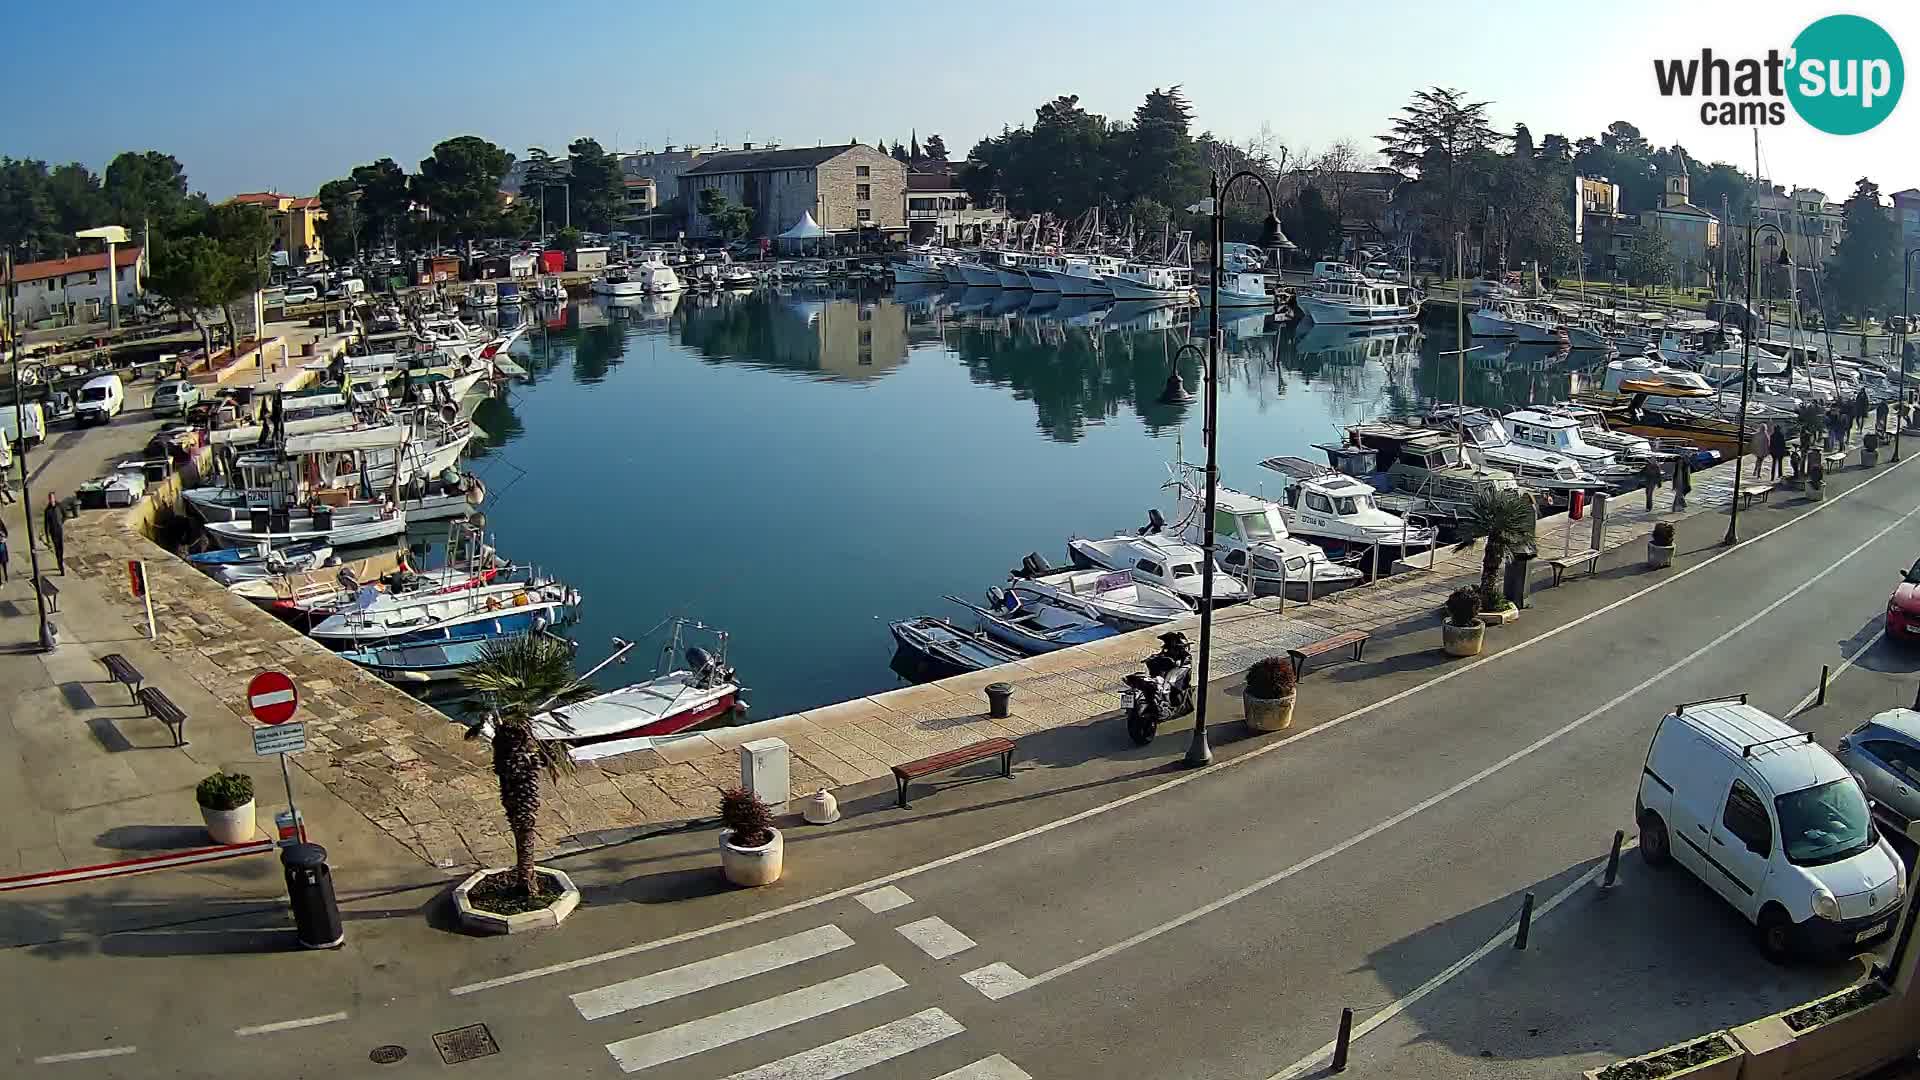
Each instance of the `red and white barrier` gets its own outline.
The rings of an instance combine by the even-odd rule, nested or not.
[[[240,844],[218,845],[95,865],[0,878],[0,893],[35,887],[72,883],[201,864],[272,852],[278,848],[278,840],[263,839]]]

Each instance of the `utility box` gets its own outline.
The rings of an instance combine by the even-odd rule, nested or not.
[[[1592,495],[1589,507],[1589,515],[1591,522],[1591,541],[1589,547],[1594,550],[1605,550],[1604,540],[1609,496],[1604,492],[1597,492]]]
[[[790,798],[789,781],[789,746],[780,738],[767,738],[744,743],[739,749],[742,787],[765,802],[777,813],[785,812]]]

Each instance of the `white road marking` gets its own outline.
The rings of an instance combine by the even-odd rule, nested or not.
[[[884,965],[876,965],[845,976],[644,1035],[605,1045],[623,1071],[633,1072],[706,1051],[831,1013],[905,987],[907,983]]]
[[[1795,517],[1632,593],[1526,640],[1448,670],[1434,678],[1281,739],[1241,752],[1204,770],[1190,771],[1138,792],[935,859],[813,897],[670,936],[451,988],[452,996],[463,996],[582,968],[729,931],[874,890],[980,856],[1129,806],[1285,749],[1300,740],[1319,736],[1439,685],[1547,641],[1674,584],[1742,550],[1805,521],[1920,458],[1918,454],[1881,471],[1848,491],[1826,500]]]
[[[1100,949],[1027,978],[1021,990],[1040,985],[1182,927],[1322,863],[1446,801],[1555,742],[1677,672],[1744,631],[1806,591],[1865,549],[1920,514],[1920,505],[1916,507],[1750,617],[1613,698],[1455,784],[1323,850],[1222,897]]]
[[[973,986],[990,1000],[998,1000],[1016,993],[1025,988],[1030,980],[1007,963],[999,962],[966,973],[961,976],[962,980]]]
[[[945,959],[973,948],[977,943],[943,920],[936,916],[919,920],[896,928],[899,933],[934,959]]]
[[[731,1076],[726,1080],[834,1080],[962,1033],[966,1028],[940,1008],[930,1008],[919,1013]]]
[[[1407,994],[1395,1000],[1354,1027],[1349,1036],[1354,1041],[1397,1016],[1496,950],[1512,941],[1517,931],[1517,924],[1504,928],[1486,943]],[[1589,870],[1534,910],[1533,918],[1536,923],[1564,901],[1597,879],[1605,869],[1604,862]],[[1268,1080],[1295,1080],[1332,1055],[1336,1043],[1330,1042],[1273,1076]]]
[[[869,892],[861,893],[855,897],[856,901],[873,913],[882,913],[913,903],[912,898],[896,886],[889,885]]]
[[[1859,657],[1882,640],[1886,633],[1884,625],[1872,637],[1850,654],[1844,657],[1838,667],[1831,671],[1829,677],[1829,685],[1854,664]],[[1820,695],[1817,686],[1813,691],[1809,691],[1792,710],[1785,715],[1790,720],[1807,710]]]
[[[234,1035],[242,1037],[247,1037],[289,1030],[323,1025],[348,1019],[349,1014],[343,1011],[334,1013],[234,1029]]]
[[[34,1059],[36,1064],[52,1064],[128,1055],[135,1053],[138,1048],[134,1046],[117,1047],[42,1056]]]
[[[854,941],[837,927],[829,925],[656,973],[572,995],[572,1001],[584,1019],[593,1020],[662,1002],[745,978],[753,977],[853,946]]]
[[[938,1077],[934,1080],[1033,1080],[1030,1075],[1002,1055],[995,1054]]]

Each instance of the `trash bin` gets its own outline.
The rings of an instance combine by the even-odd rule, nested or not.
[[[1003,719],[1008,717],[1010,712],[1010,700],[1013,689],[1012,683],[997,682],[984,687],[989,699],[989,717],[993,719]]]
[[[281,853],[290,902],[295,919],[297,938],[303,947],[313,949],[338,947],[344,942],[344,932],[324,848],[315,844],[300,843],[287,846]]]
[[[1537,553],[1530,549],[1521,549],[1510,555],[1506,568],[1502,591],[1508,601],[1523,610],[1530,607],[1529,598],[1530,564]]]
[[[270,531],[271,525],[271,512],[269,508],[255,506],[249,508],[249,525],[252,532],[257,533],[264,533]]]
[[[315,504],[310,515],[313,528],[316,532],[324,532],[330,530],[333,526],[333,508],[325,504]]]

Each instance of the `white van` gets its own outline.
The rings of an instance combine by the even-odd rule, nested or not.
[[[84,383],[79,393],[75,416],[76,426],[95,422],[107,423],[123,410],[125,402],[124,386],[119,375],[109,374],[96,377]]]
[[[364,295],[366,291],[364,280],[356,278],[346,278],[335,284],[326,294],[328,299],[344,299]]]
[[[29,448],[44,440],[46,431],[45,412],[40,402],[26,402],[17,408],[13,406],[0,406],[0,444],[13,445]]]
[[[1678,861],[1756,925],[1760,947],[1769,958],[1779,962],[1798,952],[1859,951],[1896,929],[1904,891],[1903,863],[1874,826],[1868,801],[1856,779],[1814,738],[1747,704],[1745,695],[1684,704],[1663,718],[1655,733],[1642,774],[1636,808],[1642,857],[1652,865]]]

